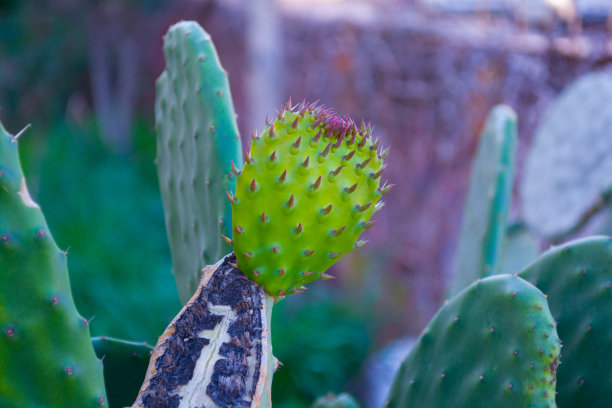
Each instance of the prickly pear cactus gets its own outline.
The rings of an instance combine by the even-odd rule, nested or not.
[[[242,170],[234,169],[238,177],[235,195],[228,193],[228,199],[232,204],[234,237],[232,243],[240,269],[253,281],[263,286],[268,293],[276,296],[300,292],[303,284],[319,279],[330,278],[324,272],[335,262],[354,248],[361,246],[364,242],[356,242],[359,235],[373,224],[370,218],[382,204],[379,200],[389,187],[378,188],[383,169],[383,154],[379,150],[380,140],[372,140],[371,129],[362,124],[359,129],[350,118],[337,116],[334,112],[312,104],[293,107],[289,102],[259,136],[254,136]]]
[[[520,407],[555,408],[555,377],[561,347],[554,322],[545,297],[539,290],[521,278],[509,275],[495,275],[474,283],[442,307],[425,329],[418,343],[402,364],[390,393],[387,407],[426,407],[431,408],[454,407],[478,407],[515,408]]]
[[[551,310],[558,324],[559,335],[563,342],[563,358],[557,376],[557,403],[560,408],[581,407],[600,408],[609,407],[612,399],[612,328],[612,248],[612,240],[608,237],[592,237],[568,243],[545,252],[538,260],[521,272],[520,276],[535,284],[543,293],[547,294]]]
[[[312,408],[359,408],[359,405],[354,398],[350,395],[346,393],[342,393],[338,395],[332,394],[320,397],[313,403]]]
[[[122,408],[130,405],[136,397],[144,379],[153,347],[143,342],[134,342],[104,336],[91,338],[97,356],[103,361],[104,369],[104,376],[110,408]]]
[[[521,192],[524,217],[530,227],[547,237],[559,237],[570,232],[585,222],[602,204],[601,197],[612,193],[612,110],[612,76],[604,73],[592,73],[580,78],[566,89],[549,109],[538,128],[527,159]]]
[[[458,249],[456,275],[452,282],[449,293],[452,297],[475,280],[493,274],[500,257],[506,226],[507,215],[510,208],[514,175],[514,161],[517,133],[517,120],[515,112],[507,106],[499,105],[490,112],[485,128],[481,135],[478,150],[472,166],[469,190],[464,210]]]
[[[173,268],[180,296],[183,302],[190,298],[198,286],[201,269],[208,264],[213,264],[231,250],[221,238],[221,234],[231,237],[231,207],[225,199],[225,191],[234,191],[235,180],[230,163],[241,164],[241,145],[227,75],[220,63],[210,36],[195,22],[186,21],[173,25],[164,38],[164,49],[166,69],[157,80],[155,109],[158,153],[157,158],[158,172],[173,263]]]
[[[30,197],[20,165],[16,138],[8,134],[0,123],[0,282],[0,392],[0,406],[4,408],[43,407],[108,407],[104,387],[101,361],[96,358],[89,335],[88,321],[78,314],[71,294],[65,253],[57,248],[38,204]]]
[[[501,274],[513,274],[519,272],[536,259],[540,253],[539,244],[537,240],[531,233],[529,229],[521,222],[515,222],[507,227],[506,230],[502,252],[496,271]]]

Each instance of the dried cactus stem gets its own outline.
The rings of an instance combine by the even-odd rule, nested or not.
[[[244,407],[271,407],[271,383],[276,361],[272,354],[270,331],[271,315],[274,299],[259,286],[247,279],[241,271],[233,267],[236,258],[231,253],[214,265],[205,267],[197,291],[163,333],[154,349],[143,385],[133,408],[144,408],[161,406],[186,407],[204,406],[209,407],[239,406]]]

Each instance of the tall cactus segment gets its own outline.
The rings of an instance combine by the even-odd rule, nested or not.
[[[547,294],[551,310],[558,324],[559,335],[563,341],[563,364],[559,367],[557,387],[557,403],[560,408],[581,407],[601,408],[610,406],[612,398],[612,330],[610,323],[612,319],[612,240],[608,237],[592,237],[571,242],[547,251],[538,260],[521,272],[520,276],[537,285],[540,290]]]
[[[173,268],[180,296],[183,302],[190,298],[198,286],[201,269],[208,264],[212,264],[231,250],[221,238],[221,234],[231,237],[231,207],[224,198],[226,191],[234,191],[235,180],[230,163],[240,164],[242,150],[227,75],[221,65],[210,37],[196,22],[180,22],[170,28],[164,39],[164,49],[166,69],[157,80],[155,109],[158,151],[157,160],[158,172],[173,263]]]
[[[494,108],[489,115],[485,128],[481,135],[478,150],[473,162],[469,190],[465,206],[458,248],[456,275],[451,284],[449,292],[451,296],[457,294],[475,280],[493,274],[500,257],[506,226],[506,221],[511,202],[514,173],[514,160],[517,135],[517,120],[515,112],[507,106],[499,105]]]
[[[612,143],[612,76],[605,73],[591,73],[579,79],[567,88],[550,108],[537,129],[526,163],[524,179],[521,192],[524,217],[530,227],[547,237],[557,238],[566,235],[584,224],[612,195]]]
[[[335,262],[354,248],[361,246],[364,242],[356,242],[359,235],[374,223],[369,219],[381,206],[380,198],[388,190],[387,186],[379,188],[381,175],[384,169],[383,160],[384,153],[380,151],[380,140],[372,140],[371,129],[363,124],[359,129],[350,118],[339,116],[329,109],[303,102],[299,107],[288,103],[266,127],[260,136],[253,135],[250,152],[245,154],[245,161],[243,170],[234,169],[238,177],[235,195],[228,193],[228,199],[232,203],[234,236],[232,243],[240,269],[253,281],[263,286],[270,295],[278,296],[300,292],[303,284],[319,279],[330,278],[324,272]]]
[[[416,408],[421,407],[441,408],[446,407],[481,407],[512,408],[520,407],[555,408],[555,376],[561,347],[553,319],[545,297],[540,291],[519,277],[508,275],[496,275],[477,281],[442,307],[426,328],[416,346],[402,364],[390,393],[388,407]]]
[[[89,335],[88,322],[78,314],[71,295],[65,252],[59,250],[52,237],[40,208],[29,195],[19,161],[16,138],[8,134],[0,123],[0,282],[0,386],[0,406],[4,408],[43,407],[108,407],[105,394],[101,362],[96,358]]]

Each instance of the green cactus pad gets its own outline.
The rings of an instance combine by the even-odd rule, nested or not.
[[[534,261],[540,253],[539,244],[537,240],[526,226],[521,222],[515,222],[507,227],[501,257],[495,272],[502,274],[513,274],[518,272]]]
[[[474,283],[442,307],[427,326],[417,344],[402,364],[391,390],[387,406],[407,408],[487,407],[504,408],[532,407],[537,408],[555,408],[555,375],[561,347],[553,319],[545,297],[539,290],[521,278],[509,275],[495,275]]]
[[[479,147],[473,162],[469,190],[464,211],[458,248],[456,275],[452,282],[449,293],[452,297],[475,280],[493,274],[500,257],[506,226],[506,221],[511,202],[514,171],[514,160],[517,135],[517,120],[515,112],[507,106],[499,105],[491,110],[485,128],[480,137]]]
[[[149,362],[149,358],[153,348],[146,343],[142,343],[127,341],[104,336],[91,338],[97,356],[103,361],[104,369],[104,376],[110,408],[122,408],[131,405],[136,398],[142,383],[145,377]]]
[[[231,207],[225,199],[225,191],[234,191],[235,179],[231,169],[231,163],[240,164],[242,150],[227,75],[220,63],[213,44],[208,34],[195,22],[181,22],[171,27],[164,39],[164,49],[166,69],[157,80],[155,109],[158,151],[157,160],[159,178],[173,263],[173,270],[182,302],[190,298],[198,286],[201,269],[208,264],[213,264],[231,249],[221,238],[221,234],[231,237]]]
[[[350,395],[346,393],[342,393],[338,395],[332,394],[320,397],[313,403],[312,408],[359,408],[359,405],[354,398]]]
[[[582,77],[567,87],[549,109],[536,131],[534,140],[526,162],[524,178],[521,189],[522,205],[525,219],[529,226],[543,235],[554,238],[565,235],[585,222],[602,203],[600,198],[612,194],[612,117],[612,76],[605,73],[592,73]]]
[[[106,399],[101,362],[97,359],[90,341],[88,322],[78,314],[71,293],[65,252],[59,250],[52,237],[40,208],[29,195],[19,161],[16,138],[8,134],[0,123],[0,404],[2,408],[83,407],[108,407]]]
[[[228,194],[229,201],[233,203],[233,246],[240,269],[252,280],[264,287],[268,293],[277,296],[299,292],[302,284],[328,277],[324,273],[331,265],[354,248],[361,246],[363,242],[356,242],[359,235],[373,224],[370,218],[382,204],[378,201],[388,187],[378,188],[383,167],[383,153],[379,153],[379,140],[373,142],[370,128],[362,125],[359,130],[350,118],[337,116],[333,111],[306,104],[291,108],[290,102],[265,129],[259,137],[254,137],[242,171],[235,170],[238,175],[235,195]]]
[[[562,408],[579,407],[600,408],[609,407],[612,400],[612,310],[612,240],[607,237],[592,237],[568,243],[545,252],[538,260],[521,272],[520,276],[535,284],[543,293],[547,294],[551,310],[558,324],[559,335],[563,342],[562,364],[557,375],[558,406]]]

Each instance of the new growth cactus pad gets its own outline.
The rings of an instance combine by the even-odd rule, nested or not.
[[[383,159],[384,153],[380,151],[380,140],[372,140],[371,128],[363,124],[359,127],[347,116],[341,117],[329,109],[304,102],[297,107],[288,103],[266,127],[260,136],[253,135],[250,152],[245,153],[244,167],[240,170],[234,166],[237,177],[237,187],[234,195],[228,192],[228,198],[232,204],[233,238],[232,243],[240,270],[274,296],[300,292],[303,284],[328,277],[324,272],[340,258],[365,242],[356,240],[363,231],[373,225],[372,216],[382,204],[379,200],[389,187],[379,188],[381,175],[384,169]]]

